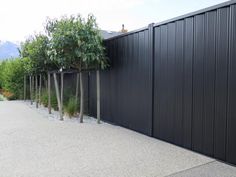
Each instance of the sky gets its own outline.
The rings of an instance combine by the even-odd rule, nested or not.
[[[122,23],[129,32],[130,31],[146,26],[151,23],[155,23],[170,19],[191,12],[227,1],[228,0],[0,0],[0,40],[7,41],[5,40],[17,42],[24,41],[29,35],[43,31],[44,31],[44,25],[47,17],[52,18],[58,18],[64,15],[80,14],[85,18],[90,12],[96,16],[99,28],[106,30],[115,31],[121,30]]]

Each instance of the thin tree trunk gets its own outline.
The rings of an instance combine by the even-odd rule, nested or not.
[[[63,115],[61,113],[62,111],[61,107],[62,108],[60,100],[59,86],[58,85],[57,77],[56,73],[53,73],[55,86],[57,101],[60,114],[60,120],[63,120]]]
[[[80,76],[80,123],[83,123],[83,119],[84,105],[84,101],[82,100],[84,100],[83,96],[84,98],[83,84],[83,78],[82,77],[83,75],[81,71]]]
[[[97,69],[96,74],[97,78],[96,76],[97,89],[97,123],[100,124],[100,71],[98,70]]]
[[[35,100],[34,95],[34,90],[35,84],[34,86],[35,82],[34,83],[35,76],[32,76],[32,105]]]
[[[33,104],[32,95],[32,77],[31,75],[29,80],[30,82],[30,94],[31,106]]]
[[[26,101],[26,75],[24,75],[24,101]]]
[[[50,73],[48,73],[48,109],[50,115],[51,113],[51,84]]]
[[[76,98],[76,103],[78,103],[79,89],[79,81],[80,77],[79,73],[77,73],[76,78],[76,93],[75,100]]]
[[[35,79],[35,98],[36,104],[36,108],[38,108],[38,77],[36,74]]]
[[[39,82],[39,104],[41,104],[41,96],[42,82],[42,75],[40,73]]]
[[[63,102],[64,87],[64,74],[65,73],[61,72],[61,111],[60,109],[61,120],[63,120],[63,104],[64,100]]]
[[[43,79],[45,86],[46,91],[48,88],[48,82],[47,77],[42,77],[45,79]]]

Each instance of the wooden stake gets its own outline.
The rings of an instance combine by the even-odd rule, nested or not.
[[[38,75],[36,75],[35,78],[35,98],[36,104],[36,108],[38,108]]]
[[[48,109],[50,115],[51,113],[51,84],[50,73],[48,73]]]
[[[60,97],[59,88],[58,84],[57,77],[56,73],[53,73],[55,86],[57,101],[58,105],[60,114],[60,120],[63,120],[62,109]]]
[[[79,82],[80,76],[78,72],[76,75],[76,96],[75,94],[76,103],[78,103],[79,89]]]
[[[40,73],[39,82],[39,97],[38,101],[39,99],[39,104],[41,104],[41,96],[42,82],[42,75]]]
[[[31,75],[29,79],[30,81],[30,94],[31,106],[33,104],[32,93],[32,77]]]
[[[26,101],[26,75],[24,75],[24,101]]]

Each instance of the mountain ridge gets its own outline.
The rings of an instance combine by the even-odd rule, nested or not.
[[[13,42],[9,41],[0,41],[0,60],[8,59],[13,58],[19,57],[19,52],[18,48],[20,47],[19,45]]]

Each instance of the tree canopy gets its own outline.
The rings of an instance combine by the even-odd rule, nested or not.
[[[105,55],[105,49],[103,45],[103,41],[98,28],[95,17],[93,15],[89,15],[86,20],[79,15],[77,16],[73,16],[67,17],[65,16],[60,19],[48,19],[47,23],[45,28],[50,40],[49,45],[49,49],[48,53],[51,60],[55,62],[59,68],[66,69],[72,68],[81,71],[89,69],[97,69],[101,68],[103,69],[107,66],[107,61]]]
[[[25,61],[25,69],[27,74],[44,73],[47,71],[52,69],[56,67],[55,66],[54,63],[50,60],[47,53],[48,51],[49,44],[49,40],[47,36],[42,34],[37,34],[34,36],[32,36],[28,38],[25,42],[21,44],[20,54],[22,58],[26,58]]]

